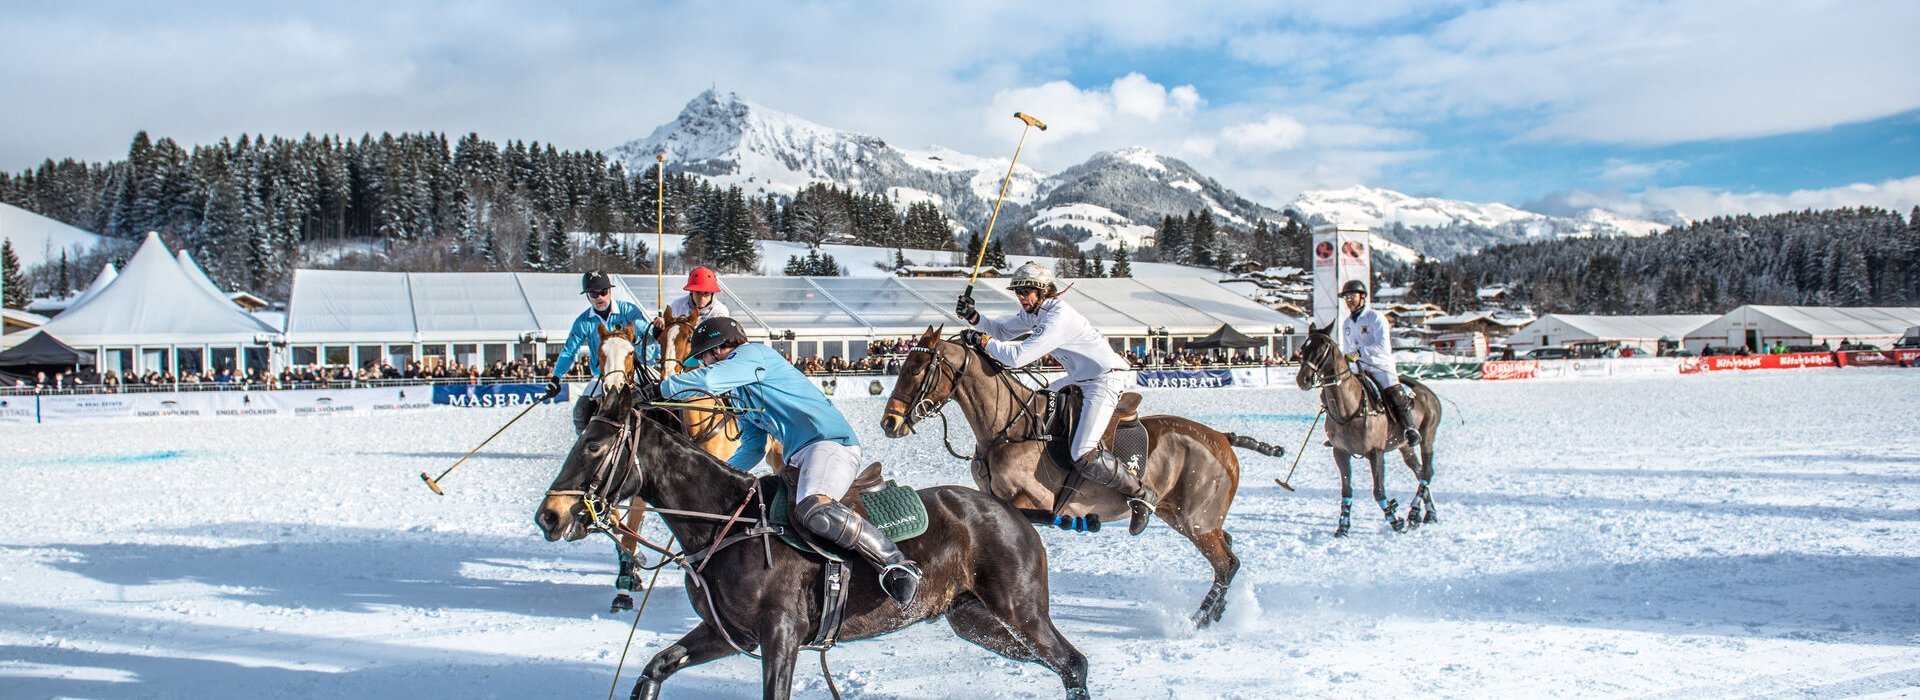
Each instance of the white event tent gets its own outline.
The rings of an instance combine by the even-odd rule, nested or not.
[[[78,350],[94,350],[101,371],[139,372],[153,371],[197,372],[209,369],[264,369],[270,366],[270,348],[279,330],[248,314],[192,279],[155,233],[150,233],[126,266],[102,287],[92,286],[73,304],[42,328]]]
[[[413,360],[489,365],[500,360],[556,355],[574,319],[587,308],[575,273],[415,273],[297,270],[293,284],[286,331],[292,365],[363,365],[381,359],[399,366]],[[720,298],[750,335],[796,357],[861,357],[870,341],[916,336],[931,325],[954,331],[964,326],[952,313],[953,301],[967,283],[954,278],[724,276]],[[1120,349],[1178,347],[1227,323],[1283,352],[1305,325],[1209,280],[1194,278],[1105,278],[1076,280],[1067,299]],[[653,275],[617,275],[615,298],[635,304],[650,317],[662,297],[669,301],[682,295],[678,275],[659,283]],[[1018,309],[1002,279],[981,279],[973,291],[982,313],[1001,317]]]
[[[1747,347],[1756,351],[1779,341],[1789,345],[1827,345],[1836,349],[1845,341],[1888,347],[1900,337],[1906,328],[1920,325],[1920,307],[1814,307],[1745,305],[1712,319],[1687,335],[1685,342],[1686,349],[1698,351],[1707,347]]]
[[[1689,315],[1604,315],[1546,314],[1529,323],[1507,339],[1507,344],[1516,350],[1527,350],[1535,347],[1564,346],[1585,342],[1600,342],[1633,347],[1638,351],[1650,355],[1656,352],[1662,339],[1675,346],[1697,329],[1718,317],[1711,314]]]

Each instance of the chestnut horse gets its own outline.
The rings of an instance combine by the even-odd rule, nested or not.
[[[740,431],[734,413],[693,409],[678,409],[677,413],[685,426],[687,435],[704,451],[723,460],[729,459],[738,449]],[[663,324],[654,332],[661,349],[663,377],[688,371],[681,363],[689,356],[692,335],[702,317],[699,309],[693,309],[687,316],[676,316],[670,308],[662,308],[660,318]],[[778,441],[768,436],[765,463],[775,470],[784,468]],[[719,405],[714,397],[685,398],[686,404]]]
[[[668,676],[687,667],[759,648],[765,698],[789,698],[797,653],[819,634],[821,603],[817,594],[824,560],[775,542],[768,550],[757,538],[738,535],[755,526],[787,526],[738,517],[764,482],[736,470],[697,448],[676,428],[658,421],[667,416],[633,400],[634,391],[615,389],[577,441],[534,517],[548,541],[577,540],[608,524],[589,516],[589,503],[602,515],[607,504],[634,497],[657,509],[683,549],[688,597],[701,622],[676,642],[657,653],[645,667],[631,697],[655,699]],[[944,614],[956,635],[1010,659],[1042,664],[1059,675],[1070,698],[1087,698],[1087,660],[1059,631],[1050,619],[1047,556],[1039,535],[1009,505],[971,488],[940,486],[918,491],[931,523],[923,535],[898,543],[904,553],[923,567],[924,577],[913,603],[902,610],[881,591],[875,570],[859,557],[849,558],[852,573],[839,640],[872,638]]]
[[[1047,427],[1040,424],[1041,402],[1036,393],[980,350],[940,338],[942,329],[928,328],[904,363],[880,424],[887,436],[897,438],[909,434],[917,421],[938,413],[950,399],[960,405],[976,439],[970,468],[977,486],[1025,511],[1051,512],[1055,507],[1055,490],[1069,474],[1044,456]],[[1149,452],[1141,479],[1162,496],[1155,514],[1191,542],[1213,568],[1213,583],[1192,621],[1201,628],[1221,618],[1239,562],[1223,524],[1237,491],[1240,467],[1234,446],[1277,453],[1280,449],[1176,416],[1154,415],[1140,418],[1149,433]],[[1067,512],[1097,514],[1103,521],[1125,520],[1131,515],[1127,499],[1112,489],[1086,480],[1066,504]]]
[[[1333,536],[1345,536],[1348,532],[1352,495],[1351,458],[1358,453],[1368,461],[1374,486],[1373,494],[1394,532],[1438,520],[1431,493],[1435,436],[1442,414],[1438,396],[1421,382],[1407,377],[1400,380],[1414,391],[1409,411],[1421,435],[1417,459],[1415,445],[1398,444],[1397,449],[1419,483],[1409,506],[1405,522],[1397,516],[1395,503],[1386,499],[1383,455],[1398,442],[1405,442],[1384,411],[1369,408],[1364,388],[1330,333],[1333,323],[1311,328],[1306,342],[1299,351],[1300,365],[1295,381],[1302,391],[1318,390],[1327,415],[1326,430],[1341,480],[1342,503],[1341,516]]]

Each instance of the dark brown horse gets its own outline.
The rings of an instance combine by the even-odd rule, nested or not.
[[[1069,474],[1044,457],[1046,427],[1039,424],[1041,409],[1037,393],[977,349],[941,338],[941,329],[928,328],[904,363],[880,425],[887,436],[898,438],[909,434],[917,421],[938,413],[950,399],[961,407],[976,439],[970,469],[978,487],[1024,511],[1054,511],[1056,490]],[[1234,436],[1178,416],[1153,415],[1140,418],[1149,432],[1149,454],[1140,478],[1162,496],[1155,514],[1194,544],[1213,569],[1213,583],[1193,619],[1198,627],[1219,620],[1226,605],[1225,595],[1240,565],[1223,522],[1237,492],[1240,468],[1234,446],[1279,450],[1242,436]],[[1066,512],[1096,514],[1103,520],[1127,519],[1131,514],[1127,499],[1114,490],[1088,481],[1066,502]]]
[[[1435,436],[1441,417],[1441,406],[1435,393],[1419,381],[1403,377],[1401,381],[1414,391],[1409,411],[1422,437],[1419,446],[1405,444],[1386,412],[1370,405],[1360,378],[1352,370],[1330,333],[1332,322],[1322,327],[1310,327],[1309,337],[1299,352],[1301,363],[1295,381],[1302,391],[1321,390],[1321,401],[1327,413],[1326,430],[1341,478],[1342,504],[1340,519],[1334,536],[1345,536],[1349,530],[1352,488],[1350,459],[1356,454],[1365,456],[1370,465],[1375,500],[1383,509],[1384,517],[1395,531],[1437,521],[1437,513],[1430,494]],[[1395,511],[1395,503],[1386,498],[1383,453],[1396,447],[1419,483],[1403,523]]]
[[[1056,629],[1050,618],[1047,555],[1038,534],[1010,506],[972,489],[945,485],[918,491],[931,523],[924,535],[898,543],[905,554],[921,565],[925,575],[913,604],[902,611],[879,588],[876,572],[858,557],[849,558],[852,579],[839,640],[871,638],[944,615],[958,636],[1011,659],[1042,664],[1060,675],[1070,698],[1087,698],[1086,659]],[[727,525],[713,518],[662,512],[664,521],[689,555],[686,591],[702,623],[651,659],[635,687],[635,698],[657,698],[662,682],[683,668],[759,648],[765,698],[788,698],[797,652],[818,632],[821,607],[818,592],[823,560],[774,542],[769,556],[757,537],[740,546],[725,546]],[[575,444],[534,518],[549,541],[583,539],[596,525],[587,510],[636,496],[654,508],[717,515],[721,521],[755,497],[760,482],[701,451],[675,428],[657,421],[661,413],[637,404],[631,391],[617,389]],[[736,535],[753,523],[730,525]]]

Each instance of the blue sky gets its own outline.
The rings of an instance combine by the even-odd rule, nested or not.
[[[194,144],[242,133],[302,134],[434,130],[602,149],[644,136],[709,85],[831,127],[867,132],[908,147],[938,145],[1004,158],[1019,132],[1014,110],[1040,115],[1054,128],[1029,140],[1021,162],[1052,172],[1100,151],[1139,145],[1185,160],[1255,200],[1279,206],[1301,191],[1361,185],[1566,213],[1592,205],[1645,216],[1670,211],[1689,217],[1861,204],[1909,209],[1920,198],[1920,3],[1907,1],[1673,2],[1389,0],[1361,3],[1285,0],[1178,3],[974,1],[938,4],[834,2],[343,2],[322,3],[17,2],[0,5],[0,80],[16,98],[0,117],[0,168],[16,172],[48,157],[119,158],[136,129]]]

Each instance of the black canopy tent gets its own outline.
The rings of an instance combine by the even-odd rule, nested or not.
[[[1267,346],[1267,341],[1250,337],[1238,331],[1227,324],[1223,324],[1214,332],[1200,339],[1187,343],[1184,348],[1191,350],[1247,349]]]
[[[77,351],[45,331],[40,331],[15,347],[0,353],[0,369],[12,374],[31,377],[38,372],[70,372],[81,366],[92,366],[95,362],[92,352]]]

